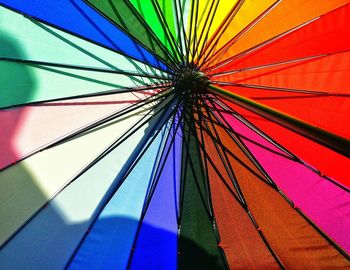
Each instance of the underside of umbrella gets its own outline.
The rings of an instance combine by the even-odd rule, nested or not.
[[[350,269],[350,0],[211,0],[0,0],[0,269],[311,269]]]

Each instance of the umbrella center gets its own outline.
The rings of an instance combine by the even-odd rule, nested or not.
[[[185,67],[180,70],[176,72],[173,78],[173,82],[175,91],[188,91],[192,94],[203,94],[207,92],[207,88],[210,82],[208,78],[201,72],[196,68],[194,67]]]

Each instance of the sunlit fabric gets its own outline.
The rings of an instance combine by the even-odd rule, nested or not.
[[[168,270],[265,269],[350,269],[350,0],[60,0],[0,0],[0,270],[50,270],[73,269]]]

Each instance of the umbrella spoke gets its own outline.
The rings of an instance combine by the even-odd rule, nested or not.
[[[142,149],[138,155],[133,159],[132,163],[123,174],[115,187],[112,187],[108,197],[104,201],[104,202],[99,211],[90,225],[90,229],[97,220],[99,215],[111,199],[113,195],[117,192],[129,175],[146,152],[153,142],[155,140],[162,130],[162,128],[159,128],[159,125],[163,126],[169,119],[174,112],[176,112],[176,109],[172,109],[170,113],[167,109],[163,106],[164,107],[155,114],[162,112],[155,124],[150,132],[148,132],[147,137],[143,141],[140,147]],[[81,239],[79,244],[76,248],[69,261],[67,264],[68,267],[72,261],[77,253],[81,245],[82,245],[88,234],[88,230],[82,239]],[[117,146],[113,145],[108,150],[109,152]],[[164,120],[163,118],[167,112],[168,111],[168,114]],[[148,121],[144,121],[143,125],[148,123]],[[175,108],[180,104],[178,102]],[[175,101],[175,97],[174,99],[171,102]],[[154,117],[155,115],[151,116]]]
[[[321,17],[317,17],[310,20],[304,23],[286,31],[277,35],[250,48],[244,51],[230,57],[229,58],[210,67],[210,70],[214,70],[223,66],[242,57],[252,53],[261,48],[267,46],[273,42],[277,41],[282,38],[291,33],[312,23],[320,18]],[[204,71],[209,72],[209,68]]]
[[[180,43],[182,59],[183,62],[186,62],[186,58],[185,53],[187,50],[188,45],[185,28],[184,27],[184,10],[181,4],[180,0],[174,0],[175,11],[176,19],[176,23],[178,35],[178,42]]]
[[[218,63],[229,49],[242,37],[251,29],[262,19],[271,11],[281,2],[281,0],[277,0],[262,13],[244,28],[230,40],[225,44],[218,50],[214,51],[212,55],[208,60],[206,63],[206,68],[203,69],[208,72],[210,69]],[[213,62],[215,60],[214,64],[209,64]]]
[[[169,52],[154,33],[147,23],[141,17],[136,9],[127,1],[120,2],[116,3],[112,0],[108,0],[109,6],[104,10],[100,3],[96,1],[92,0],[82,0],[98,12],[102,13],[111,23],[117,27],[132,39],[139,45],[144,47],[155,54],[156,54],[159,59],[165,63],[174,70],[177,70],[176,65],[172,64],[177,62],[173,55],[169,53]],[[136,19],[133,25],[126,20],[126,13]],[[140,28],[139,31],[144,32],[145,36],[143,36],[139,33],[134,30],[137,26]],[[124,12],[120,9],[124,8]],[[137,36],[133,35],[137,33]]]
[[[139,73],[127,71],[126,70],[108,69],[99,68],[93,67],[81,66],[65,64],[56,63],[39,61],[27,60],[18,59],[0,58],[0,61],[11,62],[22,63],[20,64],[28,65],[36,67],[45,66],[56,67],[60,68],[60,67],[64,68],[73,69],[84,70],[98,72],[106,73],[119,74],[129,76],[133,79],[135,79],[135,82],[143,84],[145,83],[139,80],[138,81],[134,78],[132,77],[142,77],[167,81],[171,79],[167,76],[162,76],[149,74],[144,71]],[[157,81],[153,81],[154,84]]]
[[[237,193],[232,191],[231,187],[227,184],[226,180],[223,179],[220,173],[217,172],[219,171],[215,166],[213,161],[211,161],[213,167],[222,182],[227,189],[237,201],[239,204],[244,210],[254,226],[259,234],[264,244],[267,248],[273,257],[283,270],[284,268],[283,264],[280,260],[266,238],[264,234],[257,223],[249,209],[247,204],[244,202],[238,197],[237,198]],[[216,150],[216,152],[219,156],[219,143],[217,142],[221,142],[221,140],[217,141],[217,140],[218,139],[211,137],[212,142],[215,146]],[[227,151],[224,146],[220,145],[220,146],[224,153]],[[207,129],[206,132],[210,133],[209,137],[214,135],[209,131]],[[226,165],[225,167],[227,172],[233,168],[227,169]],[[212,124],[213,126],[213,121],[209,120],[208,122]],[[224,162],[221,158],[221,162],[224,166],[223,162]],[[209,153],[205,155],[209,156]],[[218,163],[216,160],[216,164]],[[232,178],[229,176],[228,174],[229,178]],[[235,182],[237,182],[236,179]]]
[[[80,135],[93,130],[94,129],[100,127],[109,122],[114,121],[134,112],[147,105],[150,105],[155,102],[164,100],[164,98],[169,97],[170,93],[164,94],[159,94],[143,99],[120,110],[114,112],[106,116],[101,119],[97,120],[86,125],[79,129],[67,134],[63,134],[60,138],[45,145],[31,152],[19,159],[15,162],[5,167],[0,169],[0,172],[38,153],[51,148],[57,146],[70,140]]]
[[[262,131],[260,130],[246,119],[233,110],[223,101],[219,99],[212,101],[218,106],[222,108],[228,108],[223,111],[223,113],[233,116],[237,120],[246,126],[272,145],[285,153],[283,155],[279,152],[277,152],[272,149],[267,148],[266,150],[270,151],[270,152],[280,156],[287,159],[297,162],[301,164],[321,177],[335,185],[340,188],[346,191],[350,192],[348,188],[342,185],[338,182],[328,177],[315,168],[306,163],[298,157],[293,154],[283,147]],[[240,138],[259,146],[261,149],[266,147],[260,144],[255,141],[253,141],[241,134],[237,134]],[[234,133],[237,133],[227,124],[226,128],[227,128]],[[221,118],[224,119],[224,117]],[[218,111],[220,110],[215,110]]]
[[[210,5],[208,14],[205,18],[204,25],[202,28],[197,42],[195,42],[194,47],[193,57],[199,62],[201,57],[203,48],[206,44],[208,39],[209,31],[213,22],[215,13],[217,9],[219,4],[219,0],[213,0]],[[203,36],[204,38],[202,42],[202,40]],[[215,8],[214,6],[215,3]]]
[[[128,269],[130,269],[133,258],[134,252],[137,247],[137,243],[141,228],[143,222],[150,204],[155,192],[157,185],[159,182],[161,177],[171,149],[174,147],[176,135],[182,121],[183,113],[181,113],[180,120],[179,118],[175,128],[175,133],[172,137],[170,129],[165,140],[165,145],[162,151],[160,161],[158,164],[152,179],[152,186],[145,201],[142,214],[140,220],[132,248],[132,252],[129,258],[128,263]],[[170,127],[175,126],[176,112],[175,112],[171,121]],[[169,144],[166,148],[167,142]]]
[[[17,233],[37,215],[40,211],[46,207],[48,202],[52,200],[61,192],[72,183],[92,167],[95,165],[112,151],[134,134],[144,126],[148,124],[150,119],[160,114],[155,125],[152,128],[152,130],[155,130],[157,126],[162,121],[162,117],[166,114],[167,109],[167,104],[163,104],[160,108],[157,107],[165,101],[163,101],[156,106],[152,107],[140,120],[137,124],[128,129],[111,144],[105,149],[96,157],[83,168],[79,170],[69,182],[64,184],[64,186],[59,189],[52,197],[48,199],[46,204],[43,205],[38,209],[25,221],[23,223],[13,234],[0,245],[0,248],[4,247]],[[173,96],[172,98],[169,102],[175,101]],[[157,111],[152,115],[150,114],[154,111]],[[161,129],[157,130],[157,134],[159,133]],[[150,136],[153,131],[149,133],[149,137]],[[146,142],[143,143],[146,144]]]
[[[245,0],[240,0],[236,2],[236,3],[230,11],[228,15],[226,17],[222,22],[217,31],[215,37],[210,39],[208,44],[207,44],[205,49],[203,49],[202,54],[202,58],[203,58],[202,62],[198,62],[198,66],[201,68],[208,59],[213,51],[215,51],[219,41],[219,37],[227,30],[230,25],[230,23],[237,14],[244,3]],[[209,28],[208,31],[209,33]]]
[[[347,215],[350,201],[349,176],[350,147],[348,119],[350,93],[348,87],[350,48],[349,28],[350,4],[343,0],[324,1],[240,0],[76,0],[42,1],[0,0],[0,15],[3,19],[0,38],[0,147],[3,153],[0,158],[0,220],[0,265],[8,269],[86,269],[145,269],[151,267],[155,269],[261,269],[348,268],[350,264],[350,239],[347,235],[350,220]],[[58,257],[57,248],[59,241],[61,249]]]
[[[104,91],[100,91],[95,93],[79,95],[72,96],[59,98],[29,102],[13,105],[2,107],[1,106],[0,111],[2,110],[6,110],[14,108],[18,108],[28,106],[42,106],[46,103],[52,102],[67,101],[80,98],[86,98],[104,96],[119,94],[130,93],[138,93],[155,91],[159,89],[166,89],[161,91],[161,92],[166,91],[169,89],[169,85],[150,85],[150,86],[134,88],[127,88],[115,89]]]
[[[214,83],[218,85],[227,86],[234,86],[246,88],[273,91],[282,92],[297,93],[304,94],[308,94],[311,96],[301,96],[304,97],[310,97],[329,96],[339,96],[346,97],[350,96],[350,94],[345,93],[333,92],[327,92],[312,90],[294,89],[269,86],[257,85],[245,84],[217,81],[211,81]],[[258,97],[254,99],[274,99],[274,97]],[[275,97],[278,98],[285,98],[283,97]]]
[[[160,22],[164,32],[166,35],[172,50],[174,56],[182,58],[184,56],[183,55],[178,44],[177,43],[175,38],[172,33],[165,17],[164,16],[163,11],[162,13],[161,8],[159,5],[158,1],[152,0],[151,1],[153,6],[157,14],[158,18]],[[177,63],[179,61],[176,61],[176,66],[178,66]]]
[[[60,25],[61,24],[55,24],[50,21],[46,19],[41,18],[22,11],[17,10],[13,8],[2,3],[0,3],[0,7],[8,9],[14,12],[25,16],[28,20],[42,28],[48,29],[47,25],[48,26],[73,36],[92,43],[98,46],[111,51],[125,56],[131,59],[139,61],[152,66],[158,68],[162,67],[162,62],[161,64],[157,58],[155,63],[150,63],[149,61],[150,55],[148,55],[143,52],[144,48],[141,44],[137,44],[133,41],[133,46],[137,46],[141,56],[143,57],[136,57],[127,52],[126,52],[125,48],[122,48],[116,43],[114,38],[109,37],[107,32],[105,32],[103,28],[99,27],[93,20],[97,18],[91,16],[91,14],[83,10],[81,6],[74,2],[70,2],[86,22],[91,27],[101,34],[107,42],[98,41],[85,35],[81,35],[75,31]],[[169,72],[164,70],[163,72]]]

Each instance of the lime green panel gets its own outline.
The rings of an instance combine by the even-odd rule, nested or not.
[[[169,41],[168,41],[164,28],[161,23],[158,16],[156,11],[155,8],[152,3],[154,1],[150,0],[132,0],[130,1],[152,29],[157,36],[168,49],[170,49]]]
[[[75,96],[96,93],[116,89],[120,89],[128,87],[136,87],[142,85],[148,85],[156,82],[146,78],[134,77],[110,73],[89,71],[64,68],[50,67],[39,65],[30,65],[14,62],[0,61],[0,86],[0,108],[20,104]]]
[[[16,59],[42,61],[47,62],[100,68],[104,68],[134,72],[138,72],[144,74],[161,75],[166,76],[161,71],[125,56],[99,46],[39,22],[25,17],[10,10],[0,7],[0,57]]]
[[[176,18],[174,2],[171,0],[157,0],[159,6],[161,10],[166,21],[168,27],[171,33],[176,40],[178,33],[177,35],[176,22]]]
[[[130,1],[136,9],[148,24],[153,31],[164,45],[165,45],[167,49],[175,55],[178,60],[180,59],[179,54],[180,50],[178,49],[179,45],[177,42],[177,32],[175,26],[175,20],[172,1],[166,0],[132,0]]]

